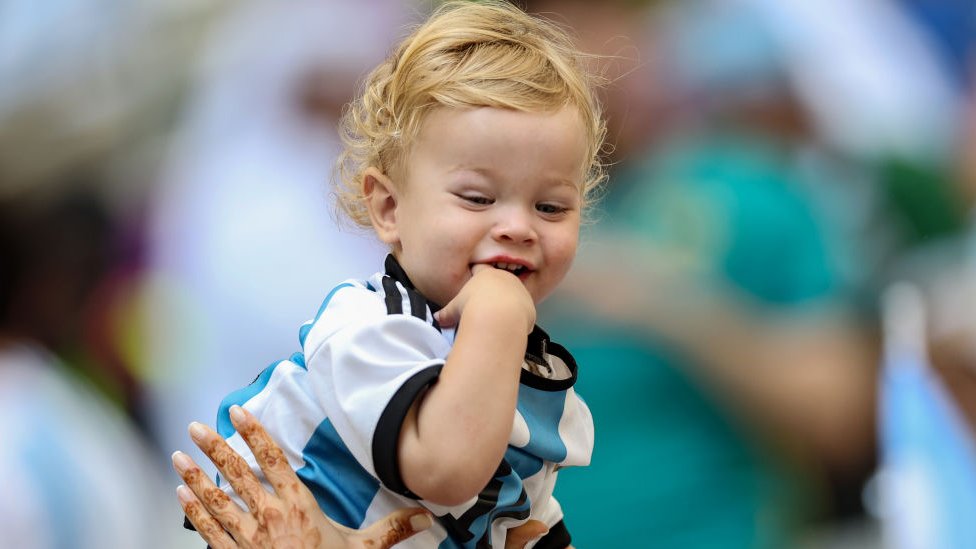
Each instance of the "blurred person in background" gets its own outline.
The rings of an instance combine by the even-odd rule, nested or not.
[[[580,546],[626,545],[640,539],[659,547],[795,547],[819,528],[835,528],[845,520],[864,521],[860,490],[874,467],[874,417],[878,347],[876,303],[880,279],[892,260],[918,236],[897,231],[909,220],[937,219],[935,230],[952,231],[960,225],[944,186],[932,186],[904,203],[923,208],[920,216],[891,212],[892,171],[883,170],[891,159],[925,167],[948,146],[952,100],[911,25],[890,3],[797,5],[743,0],[734,2],[529,2],[529,8],[567,22],[595,54],[611,54],[607,106],[616,151],[602,217],[584,240],[563,301],[551,300],[548,315],[552,331],[567,340],[582,365],[581,383],[600,429],[592,466],[584,473],[565,475],[558,493],[569,519],[591,527],[577,532]],[[853,547],[877,546],[879,538],[870,524],[854,533]],[[845,543],[842,534],[809,542],[819,547]],[[947,215],[929,215],[942,204]]]
[[[108,11],[98,1],[46,2],[1,1],[0,6],[0,202],[0,483],[0,546],[23,548],[174,548],[196,537],[172,528],[160,533],[157,524],[179,521],[180,509],[165,478],[166,465],[149,434],[143,378],[127,353],[136,317],[131,314],[132,284],[139,276],[141,249],[138,216],[153,163],[154,146],[165,133],[172,107],[178,101],[182,63],[216,3],[139,2],[119,5]]]
[[[179,510],[170,503],[171,488],[164,483],[161,461],[154,456],[147,440],[115,402],[93,383],[86,361],[97,360],[86,347],[85,332],[98,305],[97,289],[112,266],[113,223],[97,196],[76,190],[51,195],[43,189],[0,199],[0,483],[5,488],[0,496],[0,537],[5,548],[51,548],[176,547],[179,539],[174,533],[160,534],[156,526],[160,520],[175,520]]]

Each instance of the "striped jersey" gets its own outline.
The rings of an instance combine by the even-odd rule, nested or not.
[[[550,525],[550,531],[535,547],[565,547],[570,542],[559,505],[552,495],[558,468],[589,464],[593,443],[593,424],[589,409],[573,390],[578,369],[572,356],[537,327],[530,334],[521,375],[517,407],[507,451],[493,478],[480,494],[462,505],[447,507],[420,500],[406,488],[398,470],[397,444],[402,423],[413,402],[437,379],[454,342],[454,329],[441,329],[432,315],[439,307],[427,301],[412,285],[397,261],[388,255],[385,270],[365,280],[348,280],[331,289],[314,318],[300,328],[301,351],[266,368],[251,385],[230,394],[219,406],[217,430],[263,480],[257,461],[230,422],[229,408],[236,403],[252,412],[281,446],[294,470],[315,496],[322,510],[335,521],[352,528],[368,525],[396,509],[422,504],[438,518],[432,528],[397,546],[455,548],[503,547],[507,530],[534,518]]]

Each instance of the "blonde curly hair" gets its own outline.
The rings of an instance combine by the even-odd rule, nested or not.
[[[333,182],[337,209],[361,227],[371,226],[362,187],[364,171],[372,165],[387,174],[398,174],[428,112],[435,107],[497,107],[523,111],[548,112],[570,105],[578,108],[586,135],[588,161],[581,191],[584,207],[606,176],[600,157],[606,131],[595,89],[598,78],[584,67],[585,55],[575,47],[569,35],[552,23],[529,15],[507,2],[492,0],[479,2],[447,1],[398,45],[389,57],[368,75],[358,98],[347,106],[339,125],[344,148],[337,161]]]

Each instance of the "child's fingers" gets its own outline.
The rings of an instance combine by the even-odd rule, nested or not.
[[[177,488],[177,495],[184,512],[198,533],[212,549],[235,549],[239,547],[227,532],[220,524],[205,508],[203,504],[187,486],[182,485]]]
[[[460,296],[455,296],[452,300],[445,305],[438,311],[434,315],[434,317],[440,327],[448,328],[456,326],[460,320],[461,310]]]
[[[270,495],[260,483],[244,459],[228,445],[224,439],[210,428],[197,422],[192,422],[189,428],[191,437],[195,443],[209,458],[217,467],[224,479],[228,481],[237,495],[241,497],[252,514],[258,514],[265,506],[265,502]]]
[[[230,417],[235,428],[252,451],[267,480],[272,486],[278,496],[284,499],[295,498],[300,499],[296,503],[307,508],[317,508],[317,504],[312,495],[302,483],[291,467],[284,453],[252,414],[241,406],[235,405],[230,408]]]
[[[217,522],[220,528],[236,538],[240,538],[245,531],[252,532],[257,526],[255,520],[250,514],[243,510],[222,490],[216,486],[190,457],[182,452],[176,451],[172,457],[173,466],[185,483],[187,490],[181,490],[177,493],[181,498],[181,503],[191,503],[195,501],[201,505],[183,505],[188,517],[197,529],[205,528],[212,537],[218,538],[213,525],[207,517]],[[195,521],[194,516],[200,523]],[[186,493],[192,491],[191,495]]]
[[[474,264],[471,269],[472,275],[474,275],[481,271],[490,269],[494,269],[494,267],[490,265],[486,264]]]
[[[459,319],[459,309],[453,300],[433,315],[439,326],[447,328],[456,326]]]
[[[440,310],[433,315],[441,327],[452,327],[456,326],[460,319],[462,308],[464,289],[456,296]],[[472,277],[485,270],[494,268],[489,265],[483,264],[476,264],[471,267]]]

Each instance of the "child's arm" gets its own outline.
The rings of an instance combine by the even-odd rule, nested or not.
[[[534,326],[536,310],[531,297],[521,281],[510,273],[487,266],[475,266],[474,275],[455,298],[437,314],[437,320],[446,327],[460,322],[454,344],[437,383],[412,406],[403,423],[399,440],[399,464],[403,480],[408,488],[422,498],[441,505],[458,505],[478,494],[488,483],[503,458],[511,431],[516,407],[520,374],[528,335]]]

